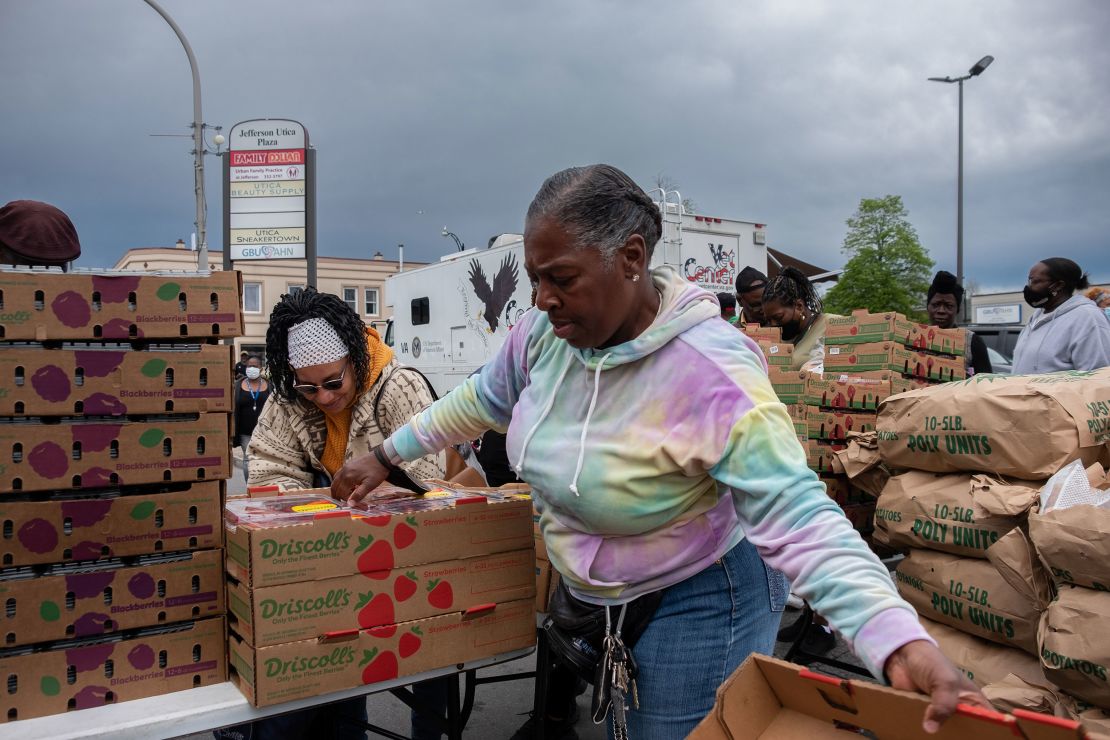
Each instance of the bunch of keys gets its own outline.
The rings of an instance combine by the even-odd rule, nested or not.
[[[626,712],[631,708],[639,709],[638,693],[635,680],[638,673],[638,667],[630,649],[626,647],[620,635],[625,606],[621,606],[616,632],[610,630],[609,611],[606,607],[606,633],[595,674],[592,707],[592,718],[595,724],[603,724],[611,706],[613,713],[614,739],[619,740],[628,740]],[[631,707],[628,701],[631,696]]]

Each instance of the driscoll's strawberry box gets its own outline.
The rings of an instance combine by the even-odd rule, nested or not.
[[[967,329],[956,327],[947,329],[921,324],[915,324],[905,345],[916,349],[956,356],[965,356],[967,343]]]
[[[827,316],[825,331],[825,345],[842,345],[884,342],[889,341],[908,345],[916,324],[900,313],[890,312],[872,314],[861,308],[848,316]]]
[[[0,721],[13,721],[90,708],[219,683],[226,681],[225,626],[223,617],[138,630],[109,638],[66,641],[48,644],[44,649],[19,648],[0,652],[0,675],[7,677],[7,691],[0,691]]]
[[[68,418],[59,423],[0,423],[0,491],[28,491],[93,488],[163,482],[223,480],[230,476],[229,415],[212,413],[200,415],[196,418],[168,417],[144,421],[94,422],[79,418]]]
[[[505,603],[535,596],[534,551],[527,549],[505,553],[284,585],[251,589],[235,581],[228,582],[229,627],[254,647],[260,647],[307,639],[339,631],[383,626],[467,609],[492,602]]]
[[[75,415],[118,416],[133,414],[232,412],[232,375],[231,346],[196,345],[183,351],[131,351],[127,349],[66,349],[48,350],[26,347],[0,348],[0,416],[54,416]]]
[[[422,564],[532,548],[532,504],[527,496],[499,498],[458,495],[446,492],[400,498],[359,511],[335,504],[326,488],[277,497],[228,500],[225,526],[227,573],[249,589],[363,573],[392,570]],[[270,507],[274,509],[247,515],[248,508]]]
[[[832,463],[835,452],[846,448],[845,443],[832,443],[822,440],[810,439],[803,443],[807,458],[807,467],[817,472],[826,473],[834,472]]]
[[[893,342],[882,342],[843,346],[826,344],[825,351],[824,370],[826,374],[851,373],[857,371],[892,371],[903,375],[940,382],[945,382],[966,378],[966,369],[963,359],[947,357],[912,350]]]
[[[230,678],[254,706],[261,707],[391,680],[435,669],[524,649],[535,644],[536,635],[533,597],[506,603],[489,604],[469,610],[364,630],[265,647],[254,647],[232,632],[228,638]]]
[[[916,387],[913,382],[892,371],[874,373],[879,377],[861,377],[857,375],[834,375],[830,373],[823,376],[812,374],[807,377],[804,400],[806,404],[825,409],[861,411],[876,411],[880,402],[891,395],[911,390]]]
[[[3,645],[11,647],[40,642],[111,634],[126,630],[224,614],[223,555],[219,549],[154,556],[87,565],[58,565],[43,570],[11,569],[0,575],[0,601],[7,606],[0,616],[0,633]]]
[[[800,402],[804,398],[806,379],[810,373],[802,370],[794,370],[787,366],[772,365],[768,366],[768,377],[776,394],[781,402],[787,405]]]
[[[241,300],[241,279],[238,271],[199,273],[58,272],[20,269],[0,270],[0,339],[41,341],[56,340],[112,340],[234,337],[242,334]]]
[[[79,561],[177,551],[218,548],[222,546],[221,515],[222,480],[170,487],[168,491],[100,494],[93,496],[74,494],[42,501],[13,497],[0,497],[0,562],[6,567]]]
[[[871,412],[851,412],[811,410],[808,415],[808,438],[813,439],[835,441],[845,441],[849,432],[869,432],[875,429],[877,421],[877,413]]]

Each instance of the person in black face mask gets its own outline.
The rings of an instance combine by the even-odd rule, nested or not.
[[[812,284],[802,272],[792,267],[787,267],[766,285],[762,300],[763,311],[767,324],[781,327],[783,340],[792,342],[795,347],[792,359],[792,369],[802,369],[808,362],[823,366],[824,340],[826,320],[821,300]]]
[[[1069,259],[1056,257],[1043,260],[1035,264],[1030,270],[1024,292],[1025,301],[1035,309],[1028,323],[1019,335],[1014,355],[1013,374],[1035,374],[1066,370],[1093,370],[1110,365],[1110,325],[1096,305],[1074,291],[1089,288],[1087,276],[1075,262]]]

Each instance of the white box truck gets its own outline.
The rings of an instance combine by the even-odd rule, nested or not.
[[[493,240],[487,249],[470,249],[444,256],[438,262],[388,277],[385,288],[385,303],[392,308],[393,318],[387,333],[399,361],[425,373],[440,396],[457,386],[496,353],[522,314],[531,306],[531,286],[524,268],[524,247],[521,235],[504,234]],[[765,225],[758,223],[684,213],[676,192],[663,195],[658,203],[664,214],[663,235],[653,251],[652,266],[671,264],[687,280],[711,292],[734,292],[737,272],[749,265],[767,272]]]

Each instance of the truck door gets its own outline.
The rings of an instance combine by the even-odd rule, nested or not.
[[[450,328],[451,344],[450,354],[451,364],[455,366],[463,365],[477,367],[487,359],[483,356],[483,348],[479,340],[474,335],[474,331],[465,326],[454,326]]]

